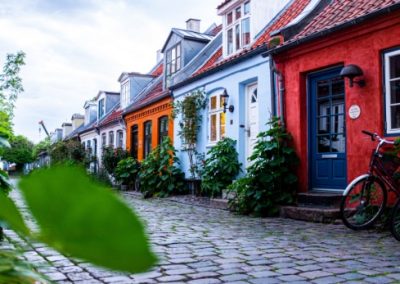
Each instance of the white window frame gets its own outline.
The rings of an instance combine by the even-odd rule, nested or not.
[[[124,144],[124,135],[122,130],[119,130],[115,132],[117,133],[116,136],[116,142],[117,148],[123,148]]]
[[[246,14],[244,14],[244,8],[246,4],[250,5],[250,1],[245,1],[234,7],[226,13],[224,17],[225,19],[225,33],[224,31],[225,39],[225,45],[226,55],[230,56],[231,55],[241,51],[242,50],[247,47],[251,44],[251,23],[250,19],[251,15],[251,10]],[[248,43],[244,45],[244,37],[242,31],[243,27],[243,23],[247,18],[249,22],[249,27],[250,39]],[[229,50],[229,44],[228,40],[229,36],[228,36],[230,29],[232,34],[232,50]],[[236,19],[236,11],[240,6],[241,12],[241,17]],[[241,46],[237,46],[236,33],[238,27],[240,39],[238,44]],[[232,12],[232,22],[228,24],[228,15]]]
[[[102,119],[100,118],[104,117],[105,113],[105,98],[103,98],[99,100],[98,105],[98,119]],[[103,111],[100,111],[101,110]]]
[[[208,120],[208,145],[211,146],[215,145],[218,142],[225,137],[226,133],[226,115],[225,118],[225,131],[224,135],[221,135],[221,124],[220,117],[223,112],[224,107],[221,103],[221,97],[224,93],[222,91],[214,94],[209,97],[208,104],[208,114],[207,112]],[[212,129],[211,125],[212,121],[211,119],[212,115],[216,115],[216,140],[214,141],[211,140],[212,135],[211,134],[211,129]],[[215,109],[212,109],[211,106],[212,98],[213,98],[216,97],[216,105]]]
[[[107,145],[107,133],[105,132],[103,132],[101,136],[101,142],[102,148],[106,147]]]
[[[121,89],[121,107],[124,108],[128,106],[130,102],[130,81],[128,80],[122,84]]]
[[[396,103],[392,104],[391,101],[391,87],[390,83],[396,81],[400,81],[400,77],[396,78],[390,78],[390,61],[391,57],[397,56],[400,55],[400,48],[395,50],[387,52],[384,53],[384,66],[385,100],[385,113],[386,133],[389,134],[393,134],[398,133],[400,132],[400,128],[394,128],[392,127],[392,123],[391,116],[392,118],[391,107],[394,106],[400,106],[400,103]]]
[[[115,146],[115,135],[114,131],[109,131],[108,134],[109,137],[108,138],[109,142],[108,140],[109,146],[110,146],[114,148]]]

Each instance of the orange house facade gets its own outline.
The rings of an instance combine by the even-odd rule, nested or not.
[[[166,92],[162,91],[162,84],[159,83],[152,88],[135,103],[133,108],[127,110],[124,115],[124,119],[126,124],[126,146],[131,156],[141,161],[147,157],[151,151],[157,147],[162,142],[165,137],[169,137],[172,142],[173,136],[173,123],[171,116],[173,108],[172,103],[172,99],[168,91]]]

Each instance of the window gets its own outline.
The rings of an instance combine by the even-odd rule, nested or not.
[[[103,133],[101,139],[101,143],[103,149],[106,145],[106,133]]]
[[[162,143],[164,138],[167,137],[168,137],[168,123],[169,121],[168,116],[164,116],[159,118],[158,132],[158,136],[159,140],[158,143],[160,144]]]
[[[98,107],[98,117],[99,119],[103,117],[105,113],[105,104],[104,99],[100,99],[102,100],[99,100]]]
[[[213,144],[217,142],[222,139],[225,135],[225,114],[223,111],[223,102],[222,93],[220,94],[211,96],[209,102],[209,111],[208,115],[209,121],[209,143]]]
[[[91,142],[89,139],[87,142],[87,152],[90,154],[92,154]]]
[[[109,140],[108,142],[110,147],[114,147],[114,133],[115,132],[111,131],[109,133]]]
[[[130,101],[130,81],[128,80],[127,82],[122,85],[121,95],[122,93],[121,100],[121,104],[122,108],[124,108],[129,105]]]
[[[400,132],[400,49],[394,51],[388,52],[384,54],[384,61],[385,67],[384,71],[385,77],[385,89],[386,127],[387,133],[396,133]]]
[[[131,128],[131,156],[136,159],[137,159],[138,155],[138,125],[133,125]]]
[[[226,14],[226,51],[227,55],[239,50],[249,45],[251,37],[250,36],[250,0],[238,6],[233,10]]]
[[[143,151],[143,158],[146,158],[147,156],[151,151],[152,130],[152,122],[150,121],[148,121],[144,123],[144,139],[143,146],[144,144]]]
[[[93,153],[96,157],[97,155],[97,139],[93,139]]]
[[[117,133],[117,147],[119,148],[123,148],[123,132],[122,130],[118,130]]]
[[[181,69],[181,44],[179,43],[167,51],[166,62],[166,69],[167,85],[168,87],[169,83],[171,76]]]

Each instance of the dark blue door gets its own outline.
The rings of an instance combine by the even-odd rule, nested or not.
[[[310,110],[309,114],[310,128],[310,174],[311,186],[313,190],[343,190],[346,186],[347,165],[346,160],[346,149],[345,94],[345,86],[344,81],[339,74],[341,69],[339,68],[309,76],[309,86]]]

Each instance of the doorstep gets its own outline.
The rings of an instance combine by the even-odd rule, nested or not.
[[[333,223],[340,218],[340,209],[338,208],[314,207],[294,206],[282,206],[280,212],[280,216],[284,218],[288,218],[298,220],[321,223]]]

